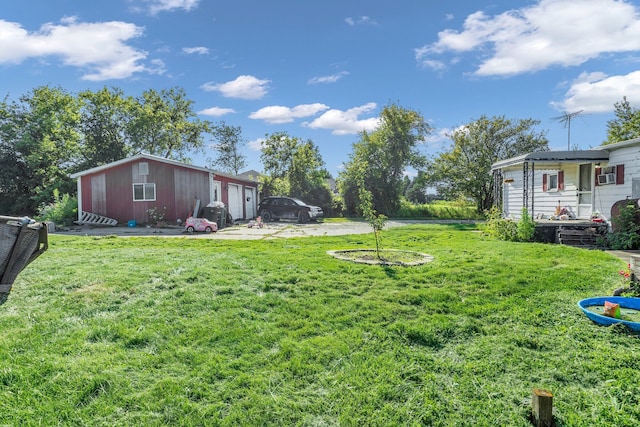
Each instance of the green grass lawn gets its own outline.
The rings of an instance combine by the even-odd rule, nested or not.
[[[423,252],[435,256],[434,261],[418,267],[373,266],[342,261],[325,254],[329,250],[375,247],[373,234],[260,241],[239,241],[178,238],[106,238],[50,236],[50,249],[20,274],[7,303],[0,307],[0,425],[282,426],[527,426],[532,388],[543,387],[554,393],[557,426],[640,426],[640,362],[637,337],[619,329],[595,326],[575,305],[582,298],[610,294],[620,283],[621,261],[605,253],[554,245],[512,243],[486,239],[470,225],[415,225],[383,231],[383,247]]]

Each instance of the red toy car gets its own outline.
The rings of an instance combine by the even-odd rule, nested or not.
[[[191,233],[195,231],[209,233],[213,232],[217,232],[218,226],[216,222],[212,222],[205,218],[200,218],[188,217],[185,223],[185,230]]]

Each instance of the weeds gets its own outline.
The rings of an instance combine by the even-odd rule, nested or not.
[[[38,221],[51,221],[58,225],[69,226],[77,219],[77,198],[72,197],[68,194],[60,195],[58,189],[54,189],[54,200],[51,204],[44,205],[39,209],[37,217]]]

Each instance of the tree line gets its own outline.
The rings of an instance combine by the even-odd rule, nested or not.
[[[119,88],[107,88],[97,91],[84,91],[74,95],[61,88],[45,86],[37,88],[15,101],[2,100],[0,106],[0,212],[12,214],[34,214],[41,205],[52,202],[55,192],[62,194],[75,194],[76,188],[70,174],[118,160],[142,152],[184,161],[189,151],[201,149],[204,144],[204,136],[212,124],[198,119],[192,108],[193,102],[187,99],[184,90],[177,88],[158,91],[148,90],[138,97],[127,96]]]
[[[36,214],[41,207],[54,201],[58,194],[75,195],[76,186],[69,176],[73,173],[122,159],[142,152],[190,163],[189,153],[204,152],[208,142],[216,156],[207,159],[209,167],[238,175],[247,166],[241,127],[199,119],[183,89],[148,90],[136,97],[126,95],[121,89],[113,87],[71,94],[60,87],[38,87],[15,101],[3,100],[0,105],[0,214]],[[350,215],[363,215],[363,205],[370,215],[394,216],[403,198],[418,203],[426,200],[426,188],[433,188],[443,198],[472,200],[480,213],[493,205],[494,183],[489,174],[491,165],[500,160],[535,151],[549,150],[545,132],[536,130],[540,122],[533,119],[510,119],[503,116],[483,116],[457,128],[449,136],[451,145],[436,156],[428,157],[421,150],[433,129],[420,113],[390,102],[381,111],[378,127],[372,131],[362,131],[352,145],[350,154],[337,178],[338,195],[332,194],[327,183],[330,177],[316,144],[279,131],[265,136],[261,150],[262,171],[259,178],[263,195],[290,195],[321,206],[328,212]],[[625,99],[616,106],[616,119],[609,121],[607,143],[640,136],[640,112]],[[417,172],[412,180],[407,177],[408,169]]]

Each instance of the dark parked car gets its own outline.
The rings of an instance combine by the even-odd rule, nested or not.
[[[321,207],[309,205],[298,199],[289,197],[272,196],[266,198],[261,201],[258,207],[258,211],[263,221],[267,222],[272,220],[287,219],[295,219],[301,223],[305,223],[312,219],[320,219],[324,216]]]

